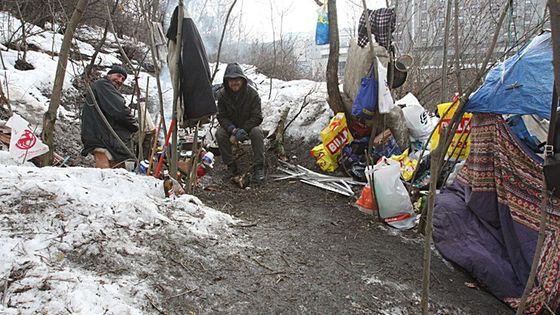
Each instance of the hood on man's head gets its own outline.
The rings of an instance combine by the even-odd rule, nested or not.
[[[124,67],[117,65],[113,65],[109,71],[108,71],[107,75],[114,74],[114,73],[118,73],[123,75],[126,81],[127,75],[127,73]]]
[[[223,79],[223,80],[225,84],[227,79],[242,78],[247,82],[249,81],[243,72],[243,71],[241,67],[238,63],[229,63],[226,68]]]

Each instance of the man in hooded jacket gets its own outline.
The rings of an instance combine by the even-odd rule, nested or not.
[[[132,136],[138,129],[138,125],[136,120],[125,103],[125,100],[119,90],[127,78],[127,74],[124,68],[120,66],[113,66],[108,72],[106,77],[98,80],[92,85],[92,90],[96,101],[103,114],[111,127],[128,148],[128,150],[118,141],[103,120],[96,109],[90,93],[86,94],[86,104],[82,107],[81,124],[81,138],[84,148],[81,153],[84,157],[91,153],[95,160],[95,166],[98,168],[109,168],[117,165],[127,159],[135,157],[130,155],[132,151]]]
[[[254,179],[257,183],[265,180],[264,167],[264,135],[262,130],[259,126],[263,120],[261,108],[261,100],[257,92],[252,87],[248,86],[248,80],[238,63],[229,63],[224,74],[223,84],[223,88],[217,91],[218,109],[217,119],[220,125],[216,133],[217,140],[223,162],[228,166],[229,176],[240,175],[239,167],[233,158],[230,138],[234,139],[239,142],[243,142],[247,140],[251,140],[253,155],[253,163]]]

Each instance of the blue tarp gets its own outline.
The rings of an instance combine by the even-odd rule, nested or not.
[[[554,79],[552,57],[552,41],[550,32],[546,32],[534,38],[531,42],[515,55],[494,67],[488,74],[484,83],[471,97],[465,108],[465,112],[478,113],[517,114],[535,114],[543,118],[549,119],[552,100],[552,91]]]

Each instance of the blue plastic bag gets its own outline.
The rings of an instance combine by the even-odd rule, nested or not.
[[[320,45],[329,44],[329,28],[328,13],[328,9],[325,0],[325,4],[320,9],[317,21],[315,39],[316,45]]]
[[[377,81],[374,76],[373,66],[370,71],[366,77],[362,78],[360,87],[357,95],[353,102],[352,109],[352,115],[359,118],[372,118],[374,112],[377,108],[378,96],[378,85]]]

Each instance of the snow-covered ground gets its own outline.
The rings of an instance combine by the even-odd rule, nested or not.
[[[0,257],[3,257],[0,263],[0,314],[57,314],[67,312],[85,314],[104,314],[108,309],[113,314],[142,314],[141,308],[153,292],[143,285],[141,275],[157,273],[158,266],[150,263],[155,257],[145,237],[160,233],[198,239],[221,239],[215,251],[229,251],[233,247],[243,245],[231,237],[230,226],[238,221],[228,215],[205,206],[194,196],[184,195],[174,200],[165,199],[162,182],[152,177],[141,176],[122,170],[104,170],[89,168],[38,168],[30,164],[20,165],[5,151],[0,151]]]
[[[220,239],[220,245],[214,248],[218,255],[237,246],[251,246],[231,236],[230,226],[238,221],[223,213],[205,206],[194,196],[184,195],[175,200],[165,199],[161,180],[118,170],[104,170],[85,168],[38,168],[29,163],[14,161],[7,151],[0,151],[0,279],[0,314],[59,314],[67,312],[85,314],[142,314],[142,308],[155,293],[143,284],[143,274],[157,274],[157,266],[150,263],[155,257],[145,237],[159,233],[197,239]],[[21,71],[14,68],[15,61],[23,55],[16,50],[0,46],[5,68],[0,66],[0,83],[14,110],[40,131],[41,118],[48,106],[58,60],[57,54],[62,42],[62,34],[25,24],[34,33],[27,40],[40,51],[28,51],[26,60],[34,66],[35,70]],[[287,132],[289,136],[313,141],[318,139],[319,131],[327,124],[331,114],[326,101],[326,84],[303,80],[286,82],[272,79],[273,90],[269,99],[270,80],[250,66],[244,66],[247,76],[256,83],[261,96],[264,118],[263,129],[274,131],[281,113],[286,107],[290,108],[289,122],[297,116]],[[74,77],[82,73],[89,60],[69,60],[64,85],[65,92],[77,93],[72,84]],[[0,11],[0,43],[5,43],[21,24],[20,20]],[[106,53],[99,53],[97,64],[107,67],[120,62],[113,36],[109,34]],[[144,95],[148,77],[150,99],[157,100],[155,79],[149,74],[141,71],[138,81]],[[78,32],[78,39],[100,38],[100,29],[82,27]],[[91,56],[95,50],[91,44],[75,39],[73,43],[82,55]],[[171,105],[172,92],[168,81],[163,81],[164,102]],[[69,119],[79,119],[77,114],[60,107],[59,114]],[[214,83],[221,83],[226,64],[221,64]],[[305,95],[308,104],[302,108]],[[120,39],[132,43],[132,39]],[[130,78],[126,84],[132,85]]]

